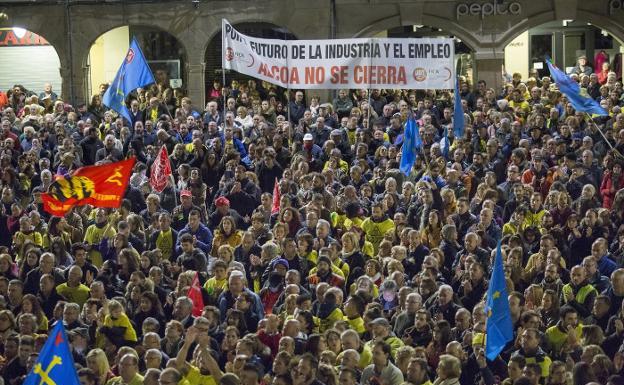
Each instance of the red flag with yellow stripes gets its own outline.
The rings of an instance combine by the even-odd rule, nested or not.
[[[47,193],[41,194],[44,210],[52,215],[63,216],[74,206],[80,206],[89,204],[98,207],[119,208],[128,184],[136,159],[134,157],[123,161],[97,166],[88,166],[80,168],[71,175],[58,177],[51,185]]]

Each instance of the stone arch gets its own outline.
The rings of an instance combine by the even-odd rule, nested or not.
[[[16,56],[8,55],[7,51],[3,51],[8,57],[3,59],[8,60],[7,64],[15,65],[19,67],[20,62],[15,62],[12,60],[20,60],[25,61],[24,55],[29,56],[34,54],[31,50],[39,48],[47,51],[46,58],[50,55],[55,55],[58,62],[58,68],[48,67],[43,71],[34,64],[29,64],[34,67],[27,69],[32,70],[42,79],[37,79],[30,77],[25,79],[15,78],[8,79],[4,76],[5,83],[0,89],[7,89],[15,84],[23,84],[27,90],[38,93],[43,90],[44,82],[50,82],[53,86],[53,91],[65,100],[69,100],[69,96],[63,91],[63,82],[66,75],[63,70],[68,61],[68,56],[65,51],[65,44],[60,43],[57,35],[53,33],[42,33],[39,28],[32,28],[28,25],[17,23],[14,27],[3,27],[4,37],[15,45],[0,48],[10,50],[17,48],[24,48],[29,51],[19,51]],[[40,50],[36,55],[43,59],[43,54]],[[23,30],[24,36],[19,35],[18,29]],[[20,70],[26,70],[26,68],[20,68]],[[44,43],[40,38],[46,41]]]
[[[241,33],[256,37],[293,40],[298,38],[295,34],[291,32],[289,28],[276,23],[274,20],[246,19],[236,19],[228,20],[235,28],[239,29]],[[221,53],[216,51],[221,45],[221,26],[210,36],[204,47],[204,61],[205,81],[206,91],[208,91],[214,77],[213,74],[209,73],[213,69],[220,67],[221,57]],[[260,26],[265,31],[260,33],[256,31],[246,31],[247,27],[252,27],[256,28]],[[281,30],[280,33],[266,33],[267,30]],[[219,56],[209,57],[211,51],[215,51],[214,54]],[[248,76],[241,74],[240,77],[245,78]]]
[[[144,29],[144,31],[139,31],[138,35],[154,32],[164,33],[174,40],[179,52],[173,55],[181,60],[180,71],[180,77],[186,80],[182,86],[187,87],[188,77],[187,73],[188,55],[188,50],[184,40],[177,34],[162,26],[161,25],[141,22],[137,23],[131,22],[123,22],[109,25],[97,32],[97,35],[91,34],[88,39],[82,41],[86,44],[83,55],[80,57],[82,69],[88,68],[89,55],[93,46],[98,39],[109,32],[119,28],[124,27]],[[141,48],[148,61],[156,58],[151,57],[149,47],[145,47],[143,43]],[[85,70],[85,88],[86,90],[90,74]],[[96,85],[91,84],[92,93],[94,92]],[[115,67],[119,63],[114,63]],[[130,40],[133,37],[129,36]],[[139,43],[142,43],[139,38]]]
[[[554,11],[549,11],[526,18],[502,35],[497,44],[499,49],[502,49],[519,35],[532,28],[537,27],[545,23],[562,19],[556,17]],[[624,26],[607,17],[586,11],[578,10],[574,19],[590,23],[596,27],[604,29],[612,35],[620,44],[624,45]]]
[[[480,45],[477,39],[469,31],[447,19],[428,15],[423,15],[421,24],[430,26],[440,28],[445,32],[463,41],[471,50],[475,51]],[[382,19],[368,25],[356,33],[353,37],[358,38],[369,37],[376,33],[393,28],[403,26],[413,25],[413,23],[403,21],[400,15],[397,15]]]

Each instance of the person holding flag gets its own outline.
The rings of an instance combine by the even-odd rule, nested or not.
[[[485,309],[487,317],[486,332],[486,341],[485,354],[488,360],[493,361],[500,353],[509,341],[513,340],[513,325],[506,286],[505,273],[503,269],[503,259],[501,249],[501,242],[499,239],[494,264],[488,289]]]
[[[42,348],[32,369],[25,379],[23,385],[81,385],[76,371],[74,365],[74,361],[70,350],[68,338],[62,322],[56,322],[50,333],[48,338]]]
[[[404,139],[402,147],[400,166],[400,170],[404,175],[409,176],[411,172],[416,159],[417,152],[422,151],[422,147],[423,143],[419,131],[414,115],[410,113],[407,120],[404,133]]]
[[[138,88],[143,87],[149,84],[155,83],[154,77],[136,39],[134,37],[125,57],[113,81],[104,94],[102,103],[117,112],[129,122],[133,121],[132,117],[126,105],[126,98],[130,93]]]
[[[463,138],[465,129],[465,119],[463,107],[461,99],[460,86],[459,77],[456,77],[455,87],[454,92],[454,98],[453,123],[454,135],[455,139]],[[445,135],[448,136],[448,134]]]

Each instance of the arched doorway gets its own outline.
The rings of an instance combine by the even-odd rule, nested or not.
[[[0,89],[5,91],[18,84],[24,87],[28,94],[34,94],[39,95],[44,89],[45,83],[51,83],[53,92],[68,99],[69,95],[60,95],[62,82],[60,70],[60,58],[55,48],[43,37],[29,30],[15,27],[16,28],[0,28],[0,77]]]
[[[91,46],[87,63],[88,72],[87,81],[87,95],[93,95],[99,93],[99,88],[101,84],[109,83],[113,80],[122,61],[125,56],[132,38],[136,38],[144,54],[157,81],[166,80],[171,88],[186,88],[187,75],[185,69],[187,58],[183,45],[171,34],[158,28],[139,25],[131,25],[114,28],[99,36]]]
[[[624,43],[608,31],[588,22],[581,20],[559,20],[544,23],[526,30],[517,36],[505,46],[505,75],[510,77],[514,73],[520,73],[523,79],[533,76],[548,76],[549,72],[545,62],[545,56],[551,57],[553,62],[560,68],[569,72],[577,64],[579,56],[586,56],[588,62],[597,73],[600,69],[595,66],[602,66],[603,61],[609,63],[611,69],[617,73],[619,80],[622,76],[622,54],[624,50]]]
[[[210,96],[215,80],[222,84],[223,80],[222,63],[222,38],[220,32],[212,38],[205,51],[205,79],[206,101],[213,99]],[[293,34],[286,29],[270,23],[262,22],[244,22],[233,25],[239,33],[259,38],[271,39],[294,40],[297,38]],[[229,86],[232,81],[236,81],[240,84],[249,80],[256,79],[249,76],[228,70],[225,74],[225,84]]]

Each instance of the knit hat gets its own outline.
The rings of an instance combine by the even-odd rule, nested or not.
[[[215,204],[217,207],[220,206],[228,206],[230,205],[230,201],[226,197],[222,196],[215,200]]]

